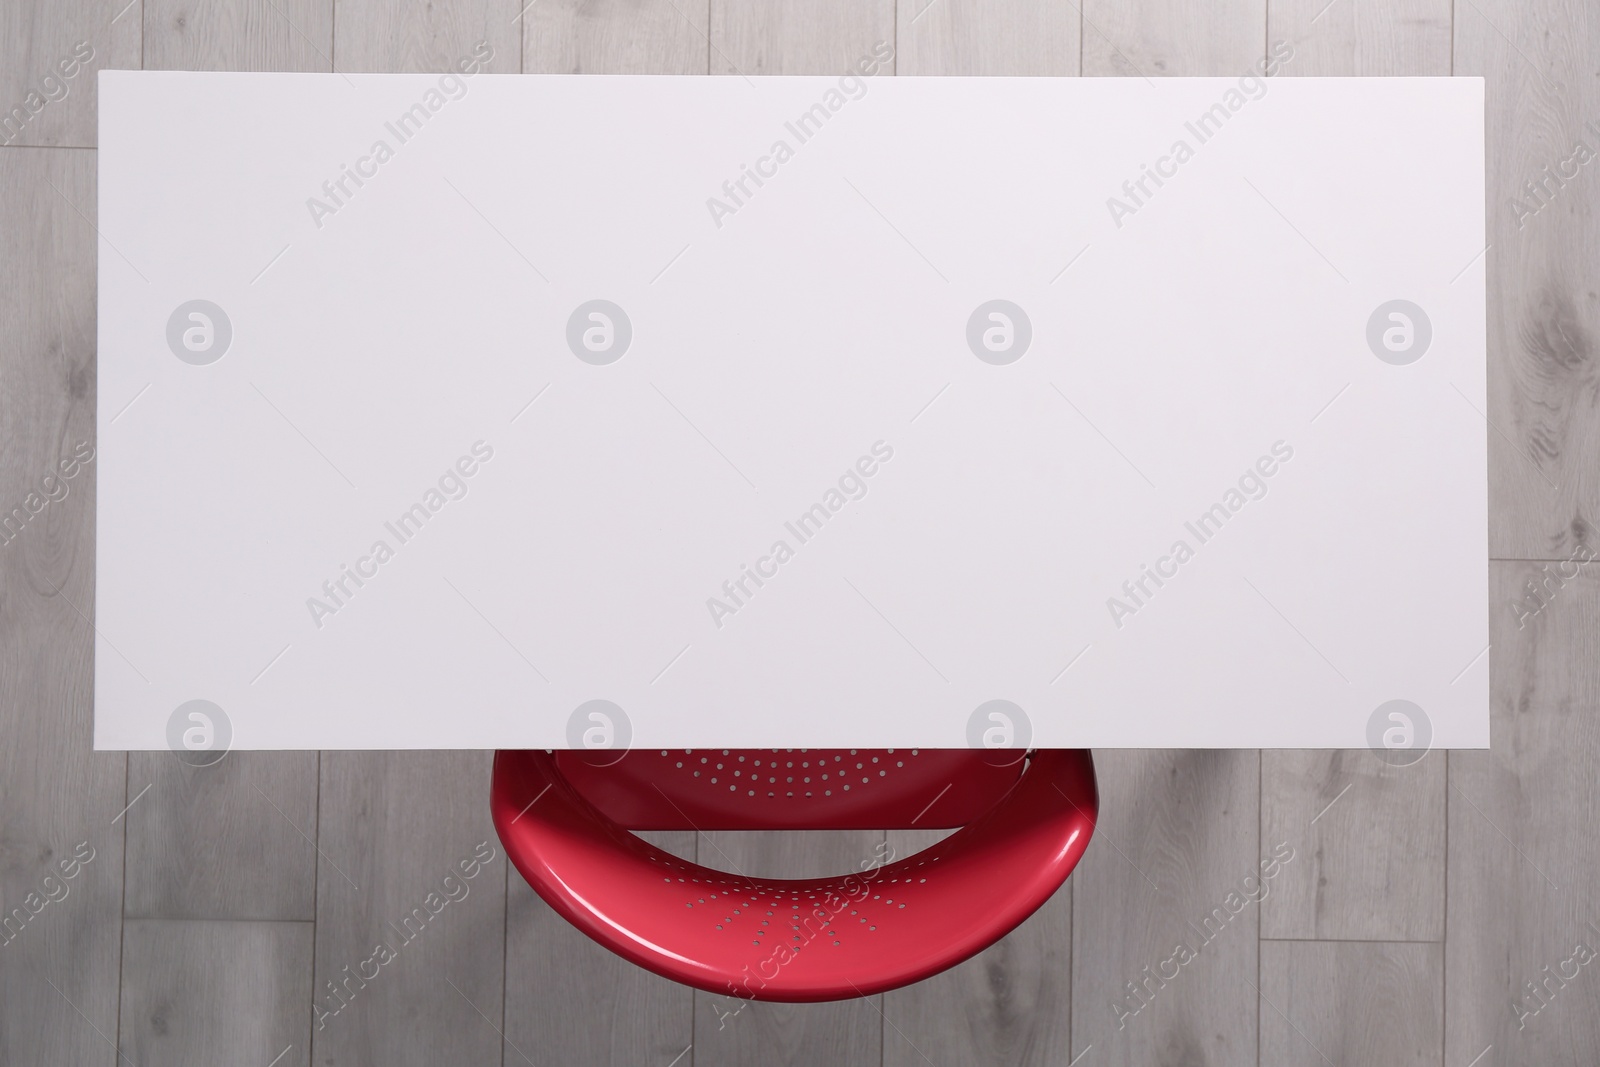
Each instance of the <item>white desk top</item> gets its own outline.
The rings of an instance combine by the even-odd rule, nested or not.
[[[140,749],[177,745],[199,707],[235,748],[561,747],[603,740],[649,747],[958,746],[987,740],[1047,746],[1360,747],[1394,726],[1385,703],[1403,699],[1419,745],[1480,748],[1488,743],[1483,97],[1480,79],[965,79],[103,73],[101,93],[96,747]]]

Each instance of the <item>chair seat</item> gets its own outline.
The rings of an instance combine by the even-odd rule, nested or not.
[[[887,865],[822,879],[766,879],[719,871],[679,859],[640,840],[586,798],[562,772],[572,760],[540,751],[504,751],[496,755],[492,793],[493,817],[509,857],[531,886],[563,917],[606,948],[664,977],[713,992],[744,998],[784,1001],[817,1001],[871,995],[931,976],[977,953],[1015,928],[1059,888],[1080,858],[1093,832],[1098,804],[1092,761],[1085,750],[1049,750],[1034,753],[988,810],[928,850]],[[729,751],[729,757],[771,754]],[[886,752],[860,750],[868,759]]]

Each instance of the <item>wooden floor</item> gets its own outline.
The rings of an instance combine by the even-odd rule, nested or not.
[[[1600,1065],[1600,670],[1600,567],[1552,566],[1594,548],[1600,503],[1600,168],[1574,147],[1600,148],[1599,6],[1563,0],[1086,0],[704,0],[6,0],[0,7],[0,107],[25,109],[0,155],[0,511],[21,503],[60,458],[95,435],[95,261],[115,247],[95,234],[95,69],[442,71],[486,41],[495,72],[841,73],[883,40],[896,46],[895,74],[1239,75],[1279,39],[1295,46],[1282,76],[1421,74],[1486,78],[1490,246],[1460,283],[1488,282],[1493,750],[1430,756],[1397,770],[1362,752],[1099,752],[1104,823],[1078,873],[1038,915],[990,952],[931,981],[878,998],[821,1006],[737,1005],[650,977],[599,950],[552,915],[496,854],[461,897],[414,931],[397,927],[480,842],[496,843],[487,808],[487,753],[234,754],[212,769],[187,768],[168,755],[91,752],[94,465],[0,551],[0,912],[30,915],[0,946],[0,1066],[278,1067],[433,1064],[826,1065],[988,1064],[1537,1067]],[[883,835],[660,835],[680,855],[772,874],[845,868],[871,852]],[[1267,895],[1201,938],[1198,928],[1277,851]],[[403,944],[370,982],[353,978],[380,939]],[[1180,941],[1198,953],[1165,979]],[[44,80],[78,51],[72,79]],[[894,833],[901,852],[926,839]]]

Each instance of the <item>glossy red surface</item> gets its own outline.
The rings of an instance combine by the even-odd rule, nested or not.
[[[964,828],[917,855],[872,869],[873,856],[862,856],[862,869],[825,879],[787,880],[745,877],[684,862],[638,839],[582,796],[562,774],[555,755],[537,751],[505,751],[496,755],[491,801],[495,823],[512,861],[531,886],[560,914],[593,939],[633,962],[670,979],[732,997],[784,1001],[821,1001],[868,995],[919,981],[964,960],[1010,932],[1059,888],[1084,852],[1093,831],[1098,803],[1092,761],[1086,750],[1049,750],[1034,753],[1010,789],[987,811]]]
[[[562,777],[609,818],[628,829],[671,830],[952,828],[966,825],[994,806],[1018,780],[1025,763],[1024,752],[953,749],[879,750],[812,749],[808,750],[634,750],[619,758],[614,753],[578,750],[556,752],[555,763]]]

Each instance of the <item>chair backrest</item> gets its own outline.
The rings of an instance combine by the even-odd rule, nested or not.
[[[964,826],[993,807],[1021,777],[1026,761],[1021,750],[913,749],[827,749],[751,750],[633,750],[621,756],[606,751],[562,750],[554,756],[561,775],[577,792],[616,824],[631,830],[844,829],[937,829]]]

